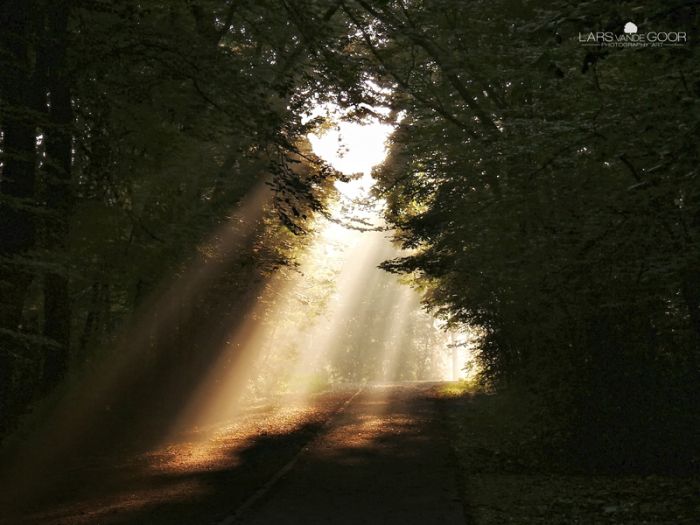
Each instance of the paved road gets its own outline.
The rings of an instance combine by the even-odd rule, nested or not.
[[[286,524],[313,525],[319,524],[348,525],[464,524],[464,517],[456,486],[455,472],[451,464],[448,444],[436,416],[436,407],[429,395],[430,385],[412,384],[364,389],[340,414],[334,417],[329,426],[301,455],[288,473],[248,511],[236,518],[222,521],[252,525]]]
[[[301,401],[286,397],[273,404],[252,407],[208,436],[183,436],[183,441],[143,454],[115,454],[109,457],[75,457],[66,462],[65,468],[40,473],[42,489],[15,496],[9,486],[0,490],[0,525],[232,525],[351,524],[355,525],[392,524],[464,524],[464,520],[448,445],[431,392],[437,385],[416,383],[329,392]]]

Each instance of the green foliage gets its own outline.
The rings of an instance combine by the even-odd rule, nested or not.
[[[15,73],[0,84],[3,174],[0,180],[0,218],[13,217],[0,232],[0,371],[0,431],[8,429],[33,398],[50,390],[65,376],[102,360],[102,353],[135,318],[144,318],[144,306],[191,267],[208,266],[220,233],[230,228],[251,229],[225,269],[195,296],[168,298],[170,309],[200,309],[197,317],[169,319],[170,335],[155,334],[141,351],[154,367],[143,372],[145,378],[163,368],[154,355],[196,352],[197,323],[218,307],[232,308],[277,269],[289,263],[304,240],[293,235],[305,233],[315,214],[324,213],[338,174],[312,153],[305,136],[317,123],[302,123],[303,115],[315,101],[333,96],[331,86],[361,85],[351,72],[344,69],[342,82],[317,58],[317,40],[332,48],[342,27],[323,6],[252,1],[140,2],[37,2],[8,2],[1,15],[13,25],[2,41],[2,65]],[[271,204],[257,216],[232,222],[237,206],[263,183],[273,188]],[[56,205],[51,204],[56,161],[50,155],[50,140],[67,135],[69,167],[58,173],[65,180],[58,187],[65,193]],[[51,121],[58,91],[53,77],[60,78],[74,116],[70,124]],[[50,382],[42,377],[57,342],[60,349],[60,370]],[[45,285],[58,275],[66,287],[60,298]],[[59,331],[48,329],[48,320],[56,314],[70,322]],[[69,19],[61,35],[50,32],[59,14]],[[172,334],[182,337],[181,349],[173,351]],[[22,98],[18,94],[27,84],[35,87]],[[55,46],[66,51],[60,62],[56,59]],[[25,184],[18,189],[11,184],[15,176]],[[16,237],[22,238],[21,244],[9,244]],[[21,156],[20,164],[6,161]],[[189,299],[195,304],[176,304]],[[313,22],[315,33],[305,25]]]
[[[476,326],[485,333],[478,351],[484,380],[499,388],[527,389],[538,394],[550,439],[574,442],[586,461],[650,466],[659,463],[683,466],[700,451],[686,447],[698,423],[700,340],[698,279],[700,210],[698,196],[698,46],[692,39],[698,20],[689,6],[649,2],[642,11],[611,3],[418,2],[405,12],[398,3],[377,7],[358,1],[365,9],[354,14],[379,73],[396,86],[394,107],[405,114],[394,137],[388,162],[378,171],[380,196],[388,201],[387,219],[399,229],[398,239],[415,254],[384,264],[391,271],[416,274],[427,286],[426,304],[453,323]],[[691,43],[681,47],[591,49],[579,45],[577,33],[605,29],[619,32],[629,18],[649,30],[687,31]]]

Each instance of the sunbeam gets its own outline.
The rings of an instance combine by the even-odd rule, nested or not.
[[[584,522],[700,522],[700,510],[691,497],[700,468],[700,177],[698,173],[699,85],[696,2],[578,2],[575,17],[565,2],[179,0],[77,1],[3,0],[0,8],[0,525],[333,523],[337,525],[483,522],[555,522],[569,514]]]
[[[344,226],[351,217],[361,216],[370,224],[381,225],[381,202],[368,204],[372,184],[371,169],[384,159],[386,142],[392,127],[378,122],[363,124],[338,121],[333,130],[308,137],[316,153],[336,168],[348,174],[363,173],[347,182],[336,184],[343,197],[332,206],[330,220],[318,218],[312,240],[298,257],[296,270],[277,273],[259,292],[250,308],[233,326],[217,359],[173,427],[169,439],[175,439],[179,433],[196,428],[201,439],[208,440],[209,433],[231,418],[253,400],[286,394],[286,402],[302,403],[314,393],[338,383],[385,382],[406,379],[442,379],[449,351],[446,339],[421,310],[419,294],[379,268],[380,263],[400,253],[382,228],[365,231]]]
[[[193,308],[197,295],[214,284],[234,259],[251,244],[272,194],[267,185],[260,183],[230,211],[228,220],[201,244],[203,248],[193,262],[173,281],[167,282],[148,299],[134,317],[135,321],[123,330],[114,350],[85,377],[79,388],[70,389],[56,404],[42,427],[21,444],[16,463],[8,470],[14,477],[16,490],[28,492],[37,491],[43,486],[42,477],[36,475],[37,471],[48,470],[77,451],[102,454],[111,443],[117,442],[123,447],[136,445],[147,448],[147,443],[161,438],[163,431],[157,427],[181,409],[181,394],[172,395],[178,388],[182,391],[187,383],[172,386],[166,373],[160,384],[145,384],[141,374],[155,363],[162,363],[173,357],[166,350],[173,351],[172,334],[185,313]],[[149,396],[140,398],[140,414],[148,415],[145,422],[134,415],[129,406],[134,396],[144,396],[145,392]],[[132,426],[119,425],[120,418],[131,417]],[[182,375],[171,370],[171,377],[176,378]],[[187,378],[196,383],[196,373]],[[158,414],[160,419],[153,419],[153,414]],[[169,404],[163,405],[164,398]]]

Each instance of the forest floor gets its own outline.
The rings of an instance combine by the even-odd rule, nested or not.
[[[453,384],[442,388],[438,394],[460,466],[462,489],[469,523],[476,525],[527,524],[565,525],[580,524],[676,525],[700,523],[700,478],[657,475],[593,475],[589,473],[569,474],[557,460],[542,453],[532,454],[532,429],[528,426],[523,414],[517,412],[517,404],[496,395],[466,393]]]

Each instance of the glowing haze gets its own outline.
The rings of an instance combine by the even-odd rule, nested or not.
[[[383,124],[375,120],[365,124],[350,122],[338,122],[335,127],[320,134],[310,134],[309,138],[315,153],[331,164],[336,169],[346,174],[362,173],[368,175],[373,167],[383,162],[386,156],[386,141],[393,129],[391,125]]]
[[[220,359],[211,369],[211,376],[194,396],[174,430],[213,427],[233,416],[252,399],[268,398],[279,393],[294,394],[295,403],[304,404],[308,396],[337,382],[393,381],[404,379],[446,379],[455,378],[445,333],[433,326],[433,319],[421,309],[419,293],[377,267],[381,262],[400,255],[387,232],[380,228],[368,231],[344,227],[359,216],[368,224],[381,225],[381,203],[374,202],[371,206],[356,206],[352,203],[371,201],[372,169],[385,159],[387,141],[393,127],[375,120],[363,124],[337,120],[329,127],[308,137],[315,153],[346,175],[362,175],[336,187],[344,197],[330,209],[336,223],[319,217],[311,243],[297,258],[297,272],[283,271],[274,276],[257,298],[257,303],[244,322],[232,330]]]

